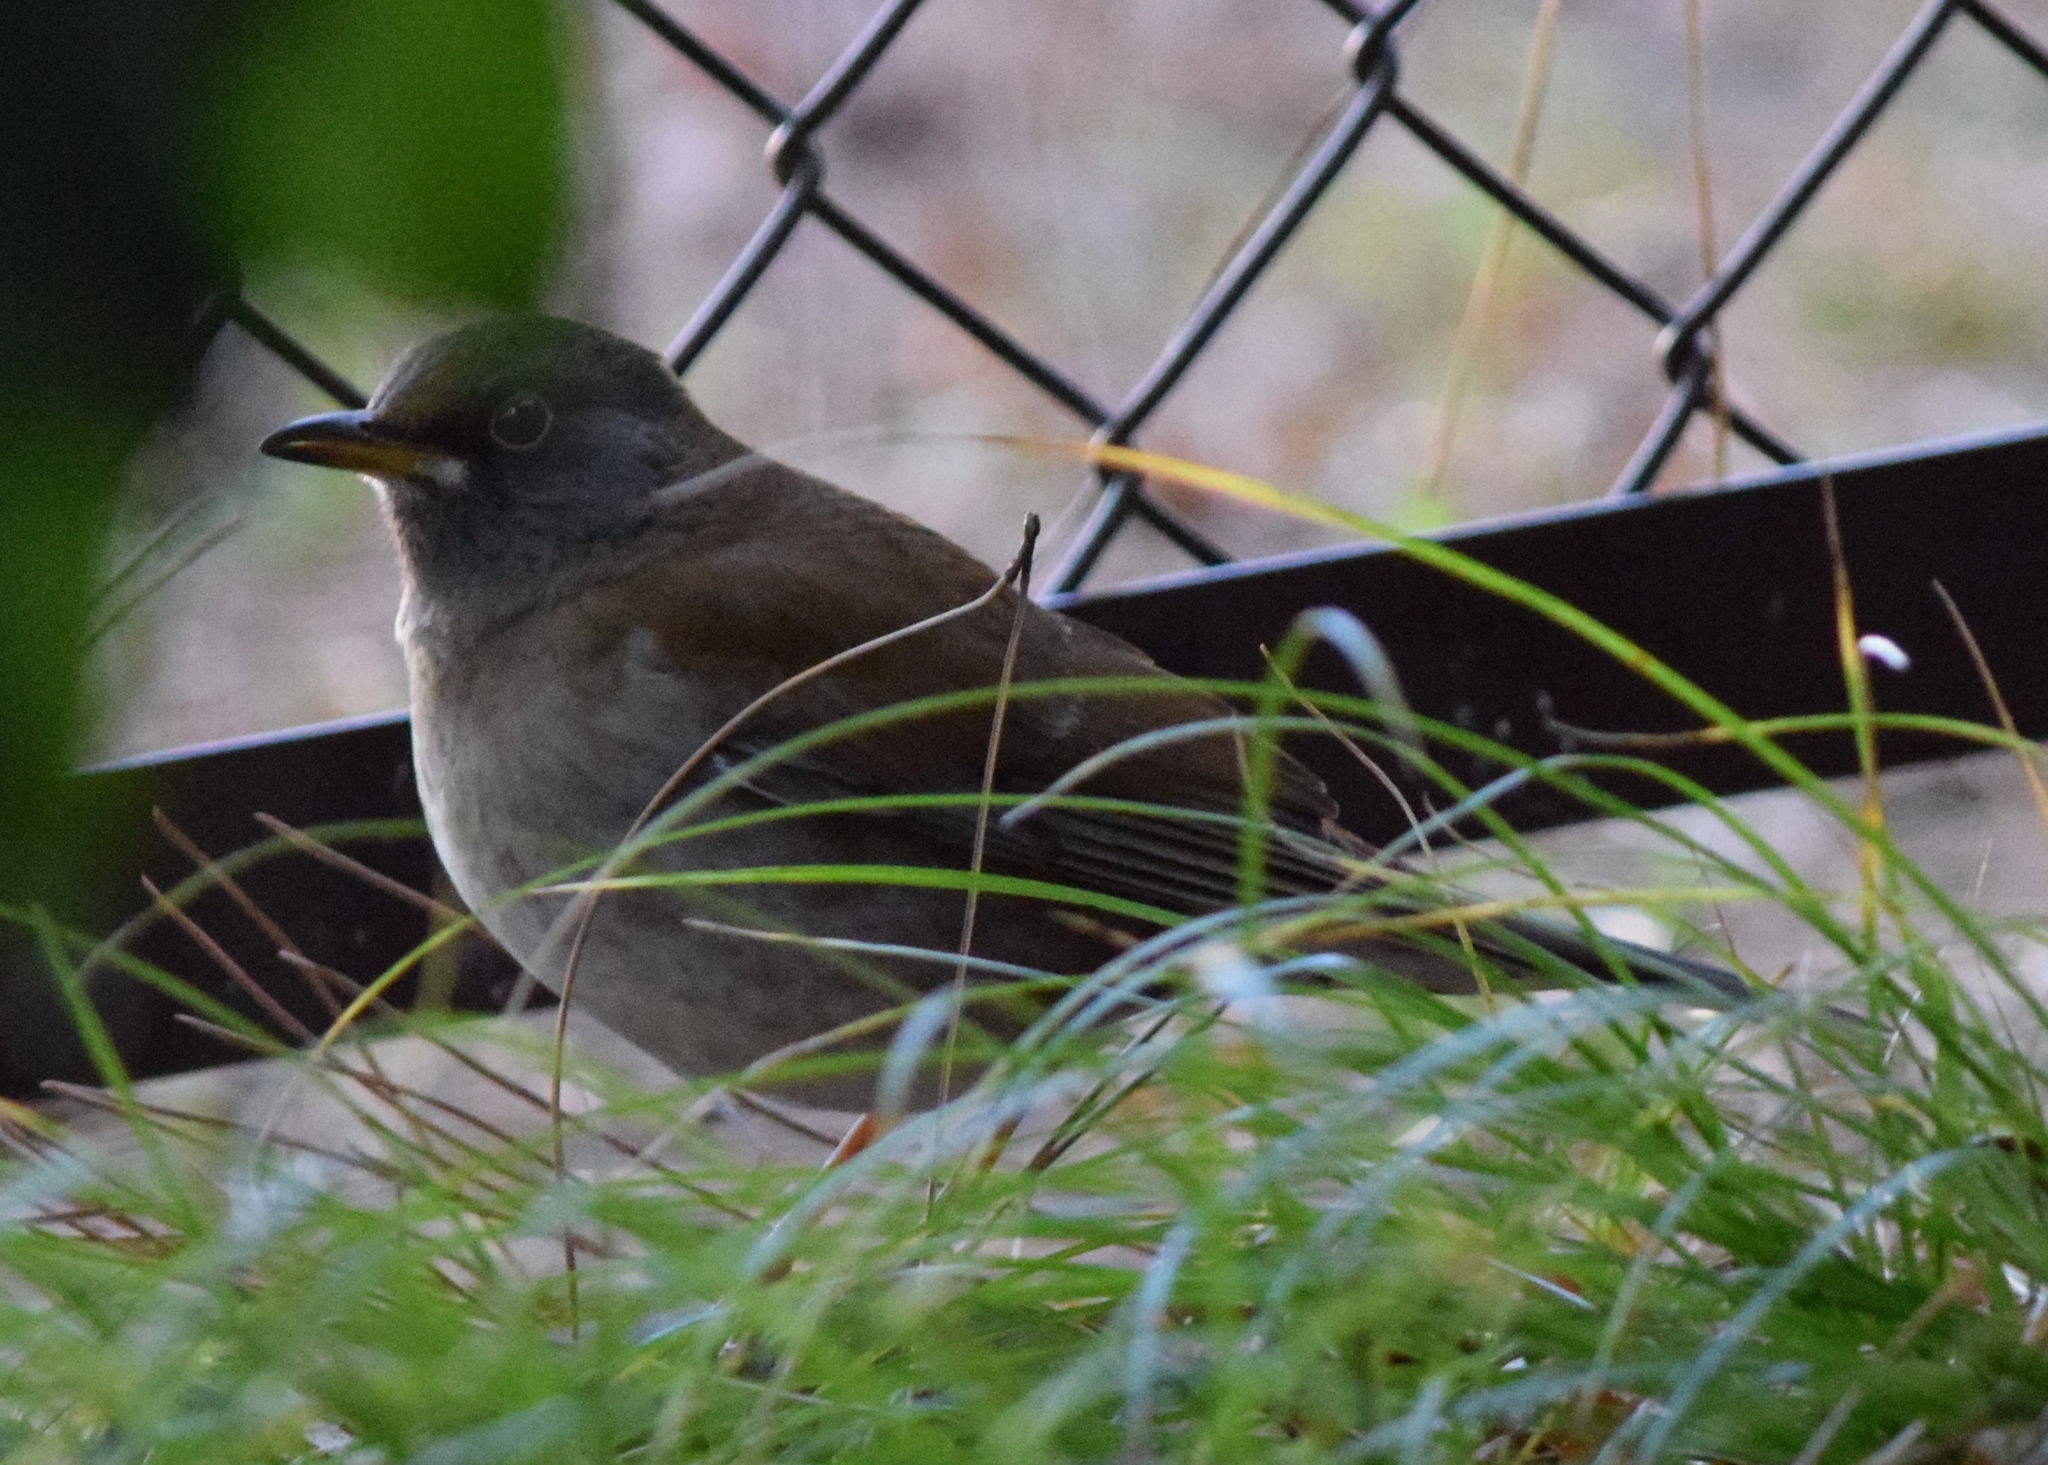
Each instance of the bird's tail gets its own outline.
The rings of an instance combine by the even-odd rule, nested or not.
[[[1622,974],[1643,986],[1670,990],[1673,996],[1699,1006],[1726,1008],[1753,999],[1758,991],[1736,973],[1717,965],[1656,950],[1612,935],[1589,936],[1584,930],[1532,916],[1515,916],[1489,922],[1474,931],[1474,940],[1481,950],[1514,968],[1530,968],[1532,948],[1584,975],[1610,982]],[[1537,959],[1535,966],[1549,965]]]
[[[1555,987],[1580,979],[1607,982],[1628,981],[1667,992],[1674,1000],[1717,1009],[1732,1008],[1756,997],[1759,990],[1725,967],[1660,951],[1621,938],[1588,932],[1553,919],[1527,914],[1491,915],[1457,923],[1472,948],[1468,954],[1458,938],[1442,927],[1425,936],[1388,931],[1385,918],[1446,913],[1443,901],[1390,900],[1383,894],[1374,901],[1371,927],[1353,936],[1341,928],[1305,939],[1304,946],[1346,953],[1440,994],[1472,993],[1481,986],[1478,968],[1484,962],[1521,984]]]

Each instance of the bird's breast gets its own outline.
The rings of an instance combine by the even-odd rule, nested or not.
[[[420,793],[431,835],[457,890],[475,911],[484,912],[513,890],[558,876],[612,851],[681,763],[723,721],[716,706],[688,677],[654,674],[632,636],[597,637],[542,619],[505,627],[458,655],[414,641],[407,646],[413,693],[413,738]]]

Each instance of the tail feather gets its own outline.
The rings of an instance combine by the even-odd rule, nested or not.
[[[1618,937],[1592,934],[1555,920],[1527,914],[1473,919],[1462,927],[1479,956],[1517,980],[1546,987],[1570,983],[1573,973],[1589,981],[1630,980],[1700,1006],[1728,1009],[1753,999],[1758,991],[1735,973],[1717,965],[1656,950]],[[1447,931],[1431,936],[1388,932],[1377,919],[1363,932],[1308,939],[1306,945],[1348,953],[1434,992],[1446,994],[1472,993],[1479,985],[1471,958],[1458,952],[1456,940]],[[1444,908],[1440,901],[1389,899],[1384,891],[1372,903],[1375,918],[1421,915]]]
[[[1484,949],[1494,944],[1487,939],[1496,930],[1547,954],[1592,978],[1614,981],[1618,967],[1636,982],[1647,987],[1669,988],[1703,1006],[1726,1008],[1753,999],[1757,991],[1736,973],[1709,963],[1660,951],[1621,938],[1603,935],[1594,938],[1579,929],[1523,915],[1488,924],[1490,929],[1475,932],[1475,938]],[[1511,950],[1499,954],[1513,966],[1527,966],[1526,960],[1518,961]]]

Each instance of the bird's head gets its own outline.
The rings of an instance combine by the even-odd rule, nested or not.
[[[594,327],[551,317],[489,319],[431,339],[404,354],[383,380],[366,408],[304,418],[273,433],[261,444],[264,453],[290,461],[353,470],[375,481],[385,500],[411,576],[428,593],[451,593],[476,584],[539,574],[593,544],[631,536],[653,511],[656,491],[744,456],[745,449],[714,427],[696,409],[659,355]]]

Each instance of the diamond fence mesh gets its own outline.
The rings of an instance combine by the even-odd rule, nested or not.
[[[667,356],[684,373],[770,283],[770,270],[802,229],[828,230],[871,268],[983,348],[1101,443],[1134,444],[1273,271],[1354,159],[1393,134],[1403,134],[1458,178],[1486,195],[1572,269],[1655,328],[1655,352],[1643,370],[1663,373],[1665,398],[1612,485],[1614,495],[1641,494],[1653,483],[1690,426],[1704,418],[1772,463],[1796,463],[1808,454],[1772,421],[1771,405],[1723,388],[1716,328],[1928,60],[1963,31],[1985,38],[2048,85],[2048,49],[2020,23],[1986,0],[1930,0],[1915,13],[1857,91],[1687,298],[1671,299],[1534,196],[1508,167],[1497,166],[1404,89],[1401,47],[1432,0],[1401,0],[1376,9],[1340,0],[1313,0],[1328,16],[1330,73],[1344,78],[1345,94],[1296,157],[1277,161],[1270,199],[1216,262],[1206,290],[1161,341],[1149,365],[1113,396],[1086,389],[1078,372],[1008,329],[969,292],[954,288],[899,248],[834,186],[830,164],[836,130],[881,63],[941,0],[899,0],[881,7],[800,99],[779,98],[693,28],[649,0],[614,0],[651,45],[668,48],[725,91],[756,119],[779,196],[715,286],[674,337]],[[1096,570],[1109,546],[1133,524],[1149,525],[1198,565],[1222,563],[1226,551],[1129,474],[1104,472],[1086,518],[1049,580],[1053,590],[1074,590]],[[360,393],[247,298],[236,297],[222,313],[338,400],[354,405]]]

